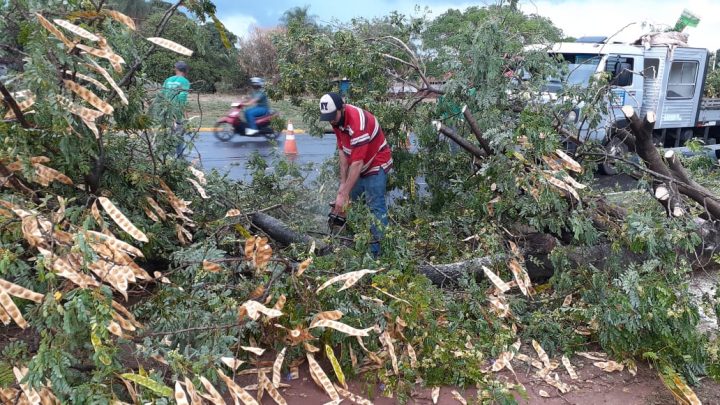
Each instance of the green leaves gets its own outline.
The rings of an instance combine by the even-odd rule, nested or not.
[[[132,373],[125,373],[120,376],[125,379],[136,383],[151,390],[152,391],[157,394],[166,397],[173,397],[174,393],[173,389],[172,389],[164,384],[156,381],[146,376],[141,375]]]

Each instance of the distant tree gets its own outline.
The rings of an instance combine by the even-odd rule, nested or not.
[[[286,26],[286,27],[293,23],[296,24],[313,26],[317,27],[317,16],[309,13],[309,4],[304,6],[297,6],[285,11],[280,19],[281,25]]]
[[[241,69],[249,76],[258,76],[263,77],[268,80],[274,80],[278,74],[277,51],[273,42],[273,36],[281,33],[285,30],[281,28],[264,29],[256,26],[252,28],[250,33],[247,37],[239,39],[238,52],[238,63]]]
[[[160,83],[167,77],[172,74],[175,61],[183,58],[190,66],[190,71],[188,77],[194,90],[216,92],[220,86],[224,89],[236,88],[242,84],[246,77],[242,72],[237,62],[237,49],[225,47],[218,31],[213,23],[200,24],[181,13],[177,13],[170,20],[162,37],[176,42],[195,51],[192,57],[183,57],[172,52],[164,50],[159,50],[149,57],[144,64],[143,70],[147,77],[155,82]],[[157,12],[147,17],[146,23],[140,30],[143,36],[152,36],[154,28],[163,17],[163,13]],[[237,43],[237,37],[226,31],[229,43]]]
[[[442,75],[447,69],[441,66],[444,62],[456,59],[473,40],[477,32],[492,19],[502,18],[506,20],[503,26],[505,30],[504,35],[518,37],[516,43],[525,45],[533,43],[539,40],[554,42],[558,41],[562,38],[560,29],[554,26],[550,20],[539,15],[508,12],[501,12],[505,10],[514,10],[513,6],[494,5],[487,7],[469,7],[463,11],[455,9],[450,9],[432,21],[422,35],[423,48],[433,58],[428,64],[429,71],[435,75]]]
[[[147,16],[151,14],[154,8],[162,8],[162,4],[147,1],[145,0],[112,0],[108,2],[110,7],[132,18],[139,26],[145,20]],[[164,9],[168,8],[169,4],[165,4],[168,5]]]

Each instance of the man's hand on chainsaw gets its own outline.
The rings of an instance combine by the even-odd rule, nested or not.
[[[334,204],[332,204],[333,208],[332,207],[332,212],[338,215],[345,216],[345,211],[350,202],[349,195],[339,192],[336,197]]]

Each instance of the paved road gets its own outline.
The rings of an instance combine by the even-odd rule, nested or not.
[[[229,172],[230,177],[236,180],[251,181],[251,175],[246,166],[253,153],[258,153],[267,160],[271,161],[276,157],[284,157],[284,136],[280,137],[275,141],[269,141],[262,137],[246,137],[236,136],[227,142],[218,141],[211,132],[201,132],[195,140],[195,148],[187,159],[191,160],[197,158],[199,153],[205,170],[217,169],[221,172]],[[336,154],[334,135],[326,135],[319,137],[303,134],[295,136],[299,154],[291,159],[298,164],[313,163],[320,163]]]

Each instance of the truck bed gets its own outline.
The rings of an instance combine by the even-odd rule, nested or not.
[[[720,121],[720,98],[701,98],[700,109],[698,118],[698,122],[703,123],[714,121]]]

